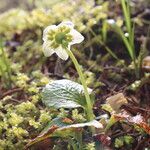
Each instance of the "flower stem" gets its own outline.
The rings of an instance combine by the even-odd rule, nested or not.
[[[77,60],[74,55],[70,50],[66,49],[66,51],[72,60],[79,75],[80,80],[84,89],[84,91],[87,107],[86,112],[88,121],[90,121],[94,119],[94,116],[92,108],[93,105],[90,98],[87,87],[83,73],[81,70],[80,66]]]

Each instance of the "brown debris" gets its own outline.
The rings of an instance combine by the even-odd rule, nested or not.
[[[147,72],[150,72],[150,56],[146,56],[143,60],[142,65],[142,69]]]
[[[119,93],[117,94],[107,98],[106,100],[106,104],[109,104],[112,108],[114,110],[117,112],[119,112],[122,105],[129,103],[127,101],[127,100],[123,94],[124,93]]]

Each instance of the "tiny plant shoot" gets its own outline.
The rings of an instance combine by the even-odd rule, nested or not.
[[[134,26],[132,22],[131,17],[130,7],[129,0],[125,1],[127,0],[121,0],[121,4],[124,17],[126,29],[127,33],[124,33],[122,29],[117,25],[115,21],[111,19],[109,21],[108,19],[108,24],[111,26],[114,31],[118,33],[124,43],[125,46],[131,59],[132,60],[135,72],[136,79],[137,78],[139,78],[140,71],[138,67],[137,57],[136,55],[134,39]]]

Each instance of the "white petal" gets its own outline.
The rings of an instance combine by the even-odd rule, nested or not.
[[[44,42],[43,45],[43,51],[45,56],[48,57],[52,55],[55,51],[54,50],[51,46],[51,43],[49,42]]]
[[[115,24],[115,20],[113,19],[109,19],[108,18],[107,23],[112,25]]]
[[[75,28],[74,27],[74,24],[70,21],[65,21],[61,23],[57,26],[59,27],[62,26],[66,26],[70,28],[71,29]]]
[[[66,50],[61,47],[58,47],[55,51],[55,52],[58,56],[59,57],[64,60],[67,60],[68,59],[68,55],[66,51]]]
[[[70,32],[70,33],[73,37],[73,39],[70,43],[70,45],[72,45],[77,43],[81,43],[84,39],[84,38],[79,32],[74,29],[73,28]]]
[[[57,26],[56,25],[53,25],[46,27],[43,32],[43,41],[46,41],[48,36],[48,32],[51,30],[53,30],[57,28]]]

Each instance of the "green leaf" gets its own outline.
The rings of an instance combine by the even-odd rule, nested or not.
[[[82,132],[78,129],[81,129],[85,127],[92,127],[99,128],[103,128],[103,125],[99,122],[95,120],[89,122],[76,124],[67,125],[66,121],[65,123],[64,120],[66,118],[57,118],[53,120],[49,123],[49,124],[43,131],[39,136],[32,140],[26,145],[26,149],[40,142],[49,139],[47,138],[58,137],[71,137],[69,136],[73,137],[74,136],[76,132]]]
[[[54,119],[50,122],[48,124],[41,133],[42,135],[44,132],[48,132],[48,131],[52,126],[63,127],[68,125],[70,123],[68,123],[64,121],[66,119],[62,118],[56,118]]]
[[[108,122],[106,127],[105,130],[106,131],[108,131],[117,121],[113,115],[112,115]]]
[[[71,108],[84,107],[86,105],[85,102],[85,98],[84,93],[83,86],[79,84],[72,81],[65,79],[61,79],[63,80],[57,80],[53,81],[46,85],[47,86],[43,89],[42,96],[42,100],[45,105],[49,107],[58,108]],[[90,94],[92,90],[90,89],[88,89],[88,90]]]
[[[73,131],[74,132],[78,131],[76,130],[80,128],[88,127],[103,128],[103,125],[99,122],[95,120],[93,120],[89,122],[84,123],[72,124],[66,121],[66,119],[69,119],[67,118],[57,118],[53,120],[48,124],[48,126],[42,131],[41,135],[46,135],[52,127],[56,126],[57,128],[53,134],[53,136],[68,137],[66,136],[73,135]]]
[[[64,131],[70,129],[68,130],[81,128],[88,127],[92,127],[99,128],[103,128],[103,125],[99,122],[95,120],[92,120],[92,121],[84,123],[73,124],[65,126],[62,127],[57,129],[57,131]]]

